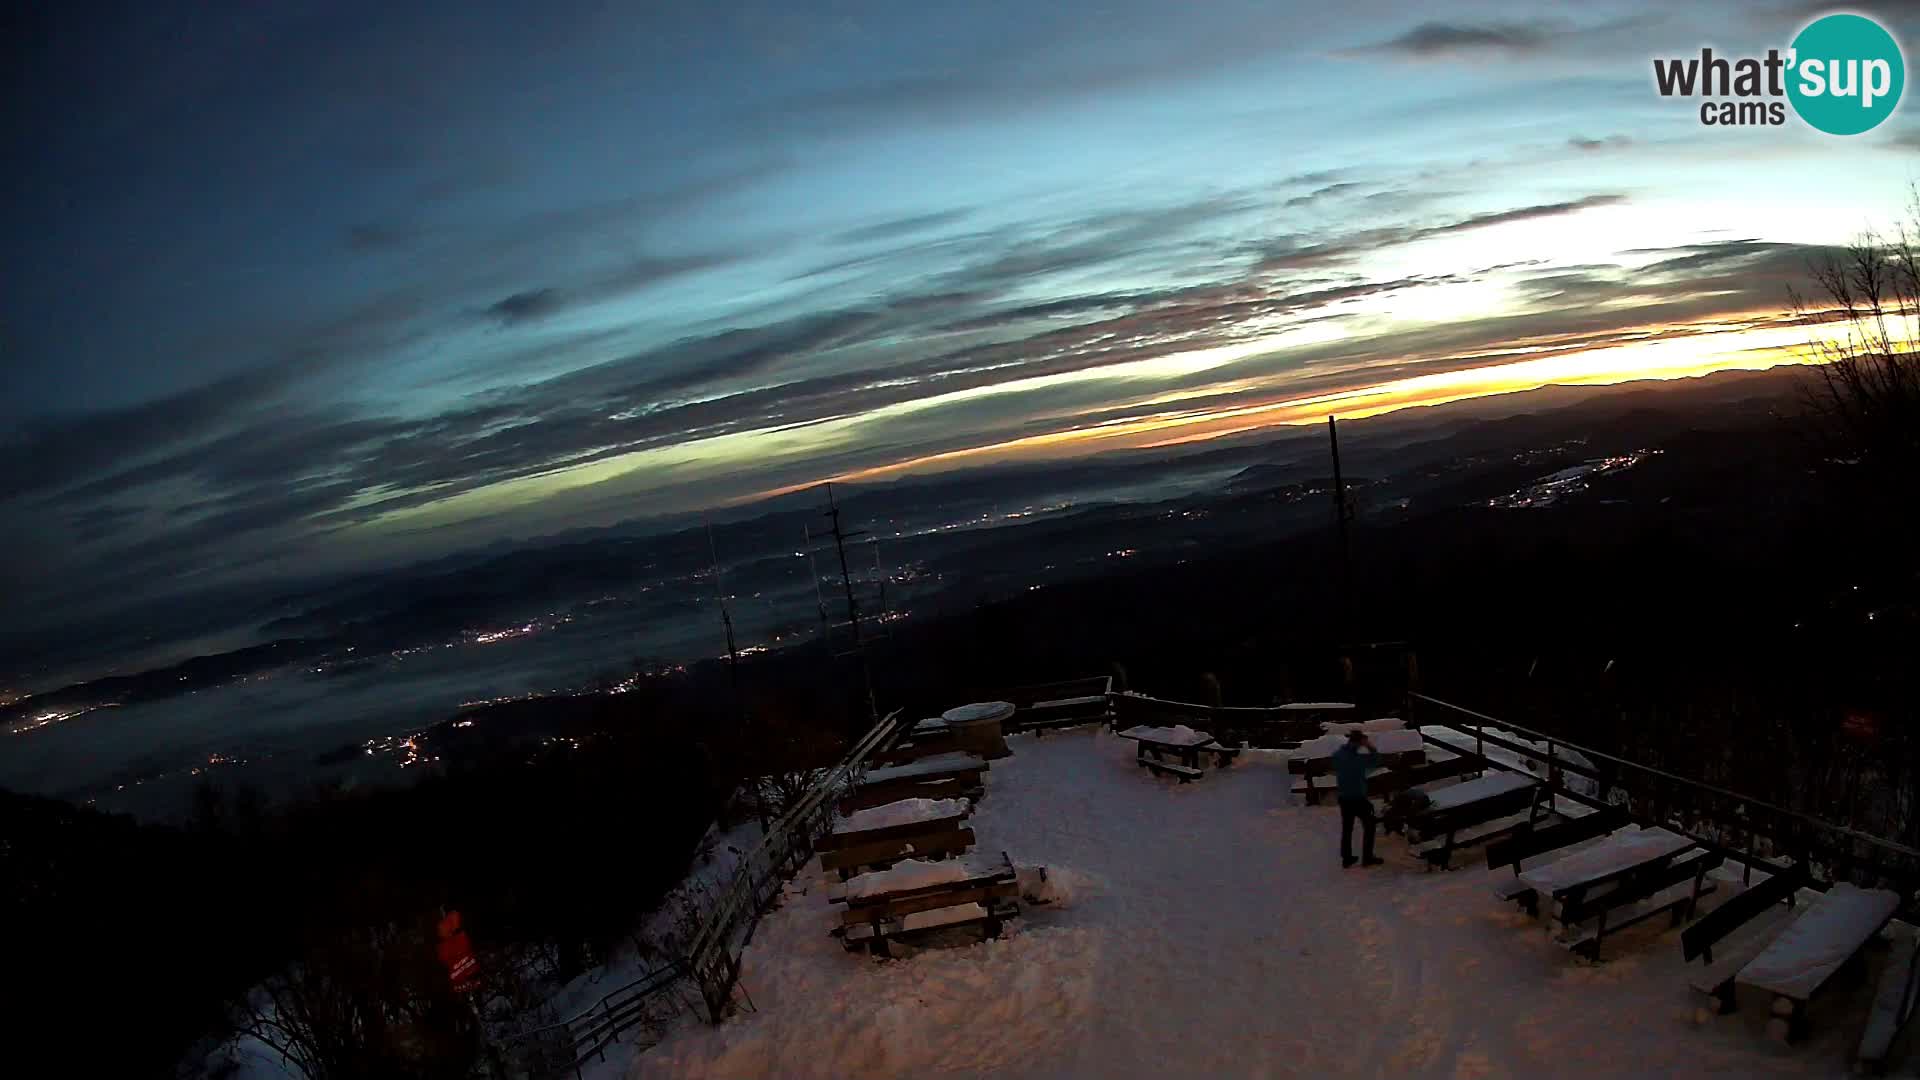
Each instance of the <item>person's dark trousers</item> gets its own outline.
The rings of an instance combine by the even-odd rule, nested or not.
[[[1353,860],[1352,845],[1352,834],[1354,822],[1358,819],[1363,825],[1363,860],[1374,859],[1374,847],[1376,819],[1371,801],[1367,798],[1343,798],[1338,799],[1341,812],[1341,853],[1343,862],[1349,863]]]

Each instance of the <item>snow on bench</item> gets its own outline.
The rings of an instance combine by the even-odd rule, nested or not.
[[[899,920],[899,931],[906,932],[927,929],[986,919],[989,913],[984,904],[976,902],[944,908],[938,908],[910,914]]]
[[[1302,712],[1327,712],[1343,710],[1352,710],[1355,706],[1351,703],[1329,702],[1298,702],[1283,704],[1276,707],[1277,711]]]
[[[1401,728],[1370,733],[1374,750],[1383,756],[1389,756],[1423,750],[1426,744],[1419,732]],[[1344,733],[1330,733],[1302,743],[1297,756],[1310,761],[1320,761],[1328,758],[1348,741]]]
[[[846,882],[844,899],[850,902],[964,881],[979,872],[958,859],[935,862],[910,858],[888,869],[861,874]]]
[[[1764,916],[1754,921],[1752,930],[1730,944],[1716,946],[1721,952],[1712,962],[1693,970],[1688,982],[1691,988],[1718,1001],[1720,1013],[1732,1012],[1735,1005],[1729,990],[1740,971],[1770,945],[1791,920],[1791,913],[1783,906],[1779,906],[1777,915]]]
[[[1540,895],[1549,897],[1675,854],[1693,845],[1694,841],[1658,826],[1618,831],[1589,847],[1560,859],[1523,871],[1518,877]]]
[[[844,817],[833,830],[841,835],[865,832],[911,824],[939,821],[962,816],[969,810],[964,799],[943,799],[909,798],[852,813]]]
[[[1572,951],[1586,950],[1594,961],[1598,962],[1600,941],[1607,933],[1622,930],[1663,912],[1673,912],[1677,920],[1697,899],[1694,882],[1680,881],[1632,902],[1608,908],[1595,917],[1572,925],[1564,925],[1560,933],[1555,936],[1556,943]],[[1702,851],[1701,857],[1713,859]]]
[[[1856,1059],[1863,1068],[1877,1073],[1884,1064],[1892,1045],[1909,1018],[1914,1006],[1912,983],[1917,943],[1911,934],[1902,934],[1895,940],[1893,949],[1877,985],[1872,1009],[1857,1050]]]
[[[1825,985],[1832,975],[1890,920],[1900,900],[1892,891],[1862,889],[1846,882],[1832,887],[1740,972],[1737,982],[1770,992],[1803,1005]]]
[[[1425,837],[1408,845],[1409,853],[1424,857],[1430,852],[1436,854],[1435,865],[1441,865],[1437,857],[1442,849],[1456,850],[1477,846],[1490,840],[1503,838],[1535,820],[1533,810],[1524,810],[1464,826],[1455,830]]]
[[[1130,728],[1118,733],[1118,737],[1174,747],[1204,746],[1215,741],[1210,733],[1194,729],[1186,725],[1178,725],[1171,727],[1147,726],[1143,725]]]
[[[1492,772],[1479,778],[1429,792],[1426,812],[1449,810],[1518,790],[1534,787],[1538,783],[1537,779],[1512,772]]]
[[[907,764],[869,771],[861,782],[862,786],[873,786],[896,781],[954,775],[985,770],[988,766],[985,760],[975,755],[962,752],[952,752],[926,758]]]

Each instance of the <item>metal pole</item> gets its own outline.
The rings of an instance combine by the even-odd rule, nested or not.
[[[710,547],[711,562],[715,584],[717,601],[719,605],[725,633],[729,663],[730,676],[737,689],[738,677],[738,655],[735,634],[722,583],[720,566],[717,555],[717,546],[710,520],[706,524],[706,531]]]
[[[1348,523],[1350,515],[1339,453],[1336,418],[1329,414],[1328,423],[1334,487],[1334,511],[1338,538],[1341,573],[1343,634],[1350,636],[1352,628],[1352,578]]]
[[[822,626],[822,641],[830,646],[831,626],[812,549],[810,528],[803,523],[804,550],[807,558],[810,576],[816,592],[816,601],[817,609]]]

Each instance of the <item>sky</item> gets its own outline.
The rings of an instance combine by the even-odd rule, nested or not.
[[[1167,443],[1551,383],[1682,375],[1791,360],[1810,331],[1782,317],[1809,254],[1900,219],[1914,175],[1920,127],[1908,105],[1873,133],[1838,139],[1803,126],[1703,128],[1694,106],[1653,92],[1652,57],[1779,48],[1821,7],[1795,3],[1376,4],[1113,0],[932,5],[814,0],[761,3],[82,3],[6,14],[3,229],[9,270],[0,315],[0,620],[21,628],[226,583],[382,566],[582,525],[728,505],[797,486]],[[1920,6],[1864,7],[1908,40]]]

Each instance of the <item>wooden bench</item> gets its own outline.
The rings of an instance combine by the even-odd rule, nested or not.
[[[1543,828],[1528,826],[1489,843],[1486,853],[1488,870],[1511,866],[1513,879],[1495,886],[1494,893],[1500,900],[1517,902],[1529,915],[1538,916],[1537,892],[1519,879],[1522,862],[1529,858],[1561,849],[1610,832],[1629,823],[1624,813],[1614,808],[1608,808]]]
[[[1434,793],[1435,805],[1406,822],[1407,834],[1417,852],[1433,869],[1450,869],[1452,854],[1457,850],[1498,839],[1524,827],[1531,827],[1539,813],[1543,787],[1536,779],[1509,772],[1490,772],[1481,778]],[[1501,820],[1525,813],[1525,819],[1516,823]],[[1463,801],[1441,801],[1457,791]]]
[[[974,926],[982,928],[985,936],[991,938],[999,935],[1006,920],[1019,914],[1018,902],[1008,899],[998,899],[987,903],[972,903],[917,912],[897,919],[870,923],[864,922],[845,928],[844,943],[850,949],[865,945],[876,955],[888,957],[892,955],[890,941],[907,940],[928,932]]]
[[[1736,975],[1736,982],[1775,994],[1768,1033],[1788,1043],[1805,1037],[1808,1007],[1812,1000],[1834,981],[1834,976],[1860,959],[1861,950],[1876,937],[1899,908],[1899,896],[1889,890],[1860,888],[1844,882],[1836,884],[1795,919]]]
[[[948,799],[962,799],[974,804],[985,795],[984,785],[955,779],[943,779],[912,785],[889,785],[883,788],[857,789],[841,797],[836,805],[841,815],[849,814],[909,798]]]
[[[1774,870],[1767,878],[1730,898],[1681,933],[1683,963],[1699,958],[1704,964],[1690,975],[1690,985],[1716,1002],[1718,1014],[1729,1014],[1737,1009],[1734,981],[1739,971],[1769,945],[1784,925],[1784,921],[1749,935],[1731,948],[1721,948],[1721,942],[1742,927],[1747,927],[1782,903],[1790,907],[1795,903],[1797,891],[1808,884],[1804,870],[1798,866]]]
[[[841,889],[845,905],[840,926],[833,931],[849,950],[865,947],[879,956],[891,956],[890,941],[921,932],[975,925],[984,927],[988,936],[998,936],[1001,921],[1018,913],[1017,869],[1004,851],[997,860],[987,861],[972,857],[937,863],[903,863],[890,870],[860,875]]]
[[[1914,936],[1902,933],[1896,938],[1876,988],[1873,1005],[1856,1053],[1856,1064],[1863,1071],[1877,1075],[1884,1071],[1893,1044],[1912,1015],[1915,1003],[1916,945]]]
[[[1336,791],[1335,785],[1321,786],[1315,782],[1322,777],[1331,779],[1330,755],[1308,758],[1290,758],[1287,765],[1290,774],[1305,777],[1291,789],[1295,795],[1305,795],[1309,805],[1317,805],[1321,794]],[[1373,793],[1373,784],[1395,771],[1412,770],[1427,764],[1426,749],[1421,749],[1379,754],[1380,763],[1369,770],[1369,795]]]
[[[1186,783],[1204,776],[1203,771],[1199,768],[1153,758],[1139,758],[1137,763],[1157,774],[1175,776],[1180,783]]]
[[[844,887],[841,935],[862,924],[898,924],[916,913],[970,904],[991,905],[997,901],[1018,898],[1017,874],[1010,858],[1003,852],[997,862],[985,863],[962,859],[940,864],[903,863],[891,870],[855,878]],[[864,931],[849,944],[850,949],[860,940],[874,941],[879,938]],[[887,880],[908,871],[900,882]]]
[[[864,842],[821,852],[822,870],[839,873],[844,879],[862,868],[883,868],[908,858],[942,857],[961,854],[971,849],[975,841],[975,835],[969,827],[959,827],[936,832],[912,834],[888,839]]]
[[[948,752],[908,763],[872,770],[838,803],[841,813],[847,813],[907,798],[922,797],[934,798],[953,797],[960,792],[984,788],[981,777],[989,768],[987,762],[975,755],[957,752]]]
[[[1605,934],[1626,928],[1663,913],[1670,914],[1673,926],[1679,926],[1693,917],[1700,897],[1714,890],[1704,882],[1706,875],[1723,863],[1722,855],[1695,848],[1668,861],[1645,868],[1621,880],[1616,888],[1570,900],[1562,908],[1560,919],[1567,931],[1555,939],[1559,944],[1598,963]],[[1691,880],[1691,889],[1683,891],[1674,888]]]
[[[1425,761],[1402,768],[1393,768],[1369,775],[1368,787],[1370,797],[1390,796],[1426,784],[1478,771],[1484,767],[1480,762],[1465,756],[1455,756],[1449,758]],[[1391,827],[1385,827],[1388,832],[1398,831]]]

